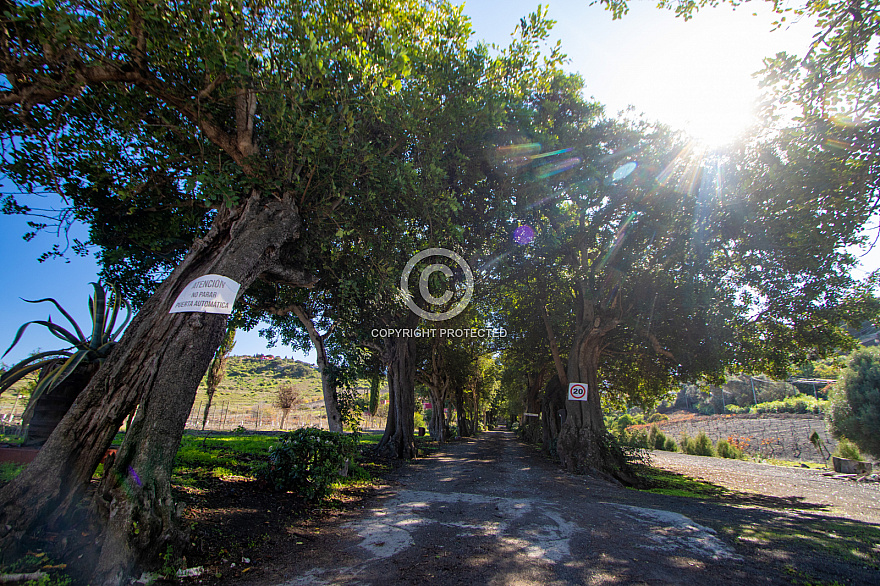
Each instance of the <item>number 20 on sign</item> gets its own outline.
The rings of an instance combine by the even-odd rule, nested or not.
[[[586,401],[588,396],[588,385],[585,383],[570,383],[569,386],[568,399],[573,400]]]

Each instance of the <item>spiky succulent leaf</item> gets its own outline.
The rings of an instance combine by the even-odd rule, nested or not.
[[[89,350],[80,350],[71,356],[62,364],[40,380],[32,393],[32,401],[36,400],[35,396],[37,397],[44,392],[49,392],[62,382],[88,357]]]
[[[69,313],[65,311],[61,305],[53,298],[43,298],[45,299],[33,300],[22,300],[28,303],[35,303],[49,302],[55,305],[56,307],[65,317],[71,324],[75,330],[78,338],[81,340],[86,340],[84,334],[76,322]]]
[[[94,297],[90,296],[89,303],[93,327],[89,345],[90,349],[94,350],[102,344],[104,335],[106,321],[107,317],[106,312],[106,292],[99,284],[92,282],[95,293]]]
[[[51,316],[46,321],[38,320],[31,322],[36,324],[45,326],[56,337],[76,347],[88,346],[88,340],[78,338],[73,334],[67,330],[51,321]]]
[[[43,392],[49,392],[64,380],[79,366],[84,362],[88,363],[101,362],[105,359],[115,344],[115,340],[123,331],[131,319],[131,305],[120,295],[116,285],[112,283],[108,286],[112,296],[112,303],[108,304],[107,292],[101,284],[92,282],[95,294],[89,298],[89,309],[92,320],[92,336],[87,339],[76,322],[54,299],[49,298],[31,301],[25,300],[30,303],[52,302],[73,326],[75,334],[48,319],[28,322],[20,327],[12,344],[3,356],[9,353],[20,340],[27,327],[32,324],[43,325],[55,336],[73,346],[74,353],[66,349],[40,353],[24,360],[12,367],[0,377],[0,393],[25,376],[35,371],[50,367],[49,371],[39,380],[31,396],[31,403],[35,402]],[[126,310],[126,320],[117,330],[113,331],[120,309],[123,305]]]
[[[0,378],[0,393],[2,393],[24,377],[33,372],[41,369],[61,358],[68,358],[72,355],[70,352],[58,351],[50,351],[37,354],[26,359],[9,368]]]

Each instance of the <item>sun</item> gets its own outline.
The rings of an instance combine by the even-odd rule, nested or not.
[[[688,116],[684,122],[682,130],[698,143],[711,150],[715,150],[723,148],[748,132],[749,128],[756,123],[753,106],[754,94],[746,88],[724,95],[706,96],[705,101],[694,101],[687,110]]]

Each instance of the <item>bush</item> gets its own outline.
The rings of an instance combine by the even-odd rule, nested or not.
[[[663,448],[664,451],[677,452],[678,450],[678,446],[674,440],[670,437],[666,437],[665,444]]]
[[[357,444],[353,437],[344,434],[326,431],[315,428],[303,428],[283,435],[276,444],[270,448],[268,460],[256,469],[257,475],[271,483],[276,490],[293,491],[312,502],[320,501],[330,494],[332,484],[340,475],[340,471],[356,454]]]
[[[723,458],[738,459],[743,458],[743,453],[740,449],[730,444],[726,439],[719,439],[716,444],[716,452],[718,456]]]
[[[645,421],[648,423],[654,423],[664,421],[666,421],[670,418],[666,415],[661,413],[654,413]]]
[[[621,437],[626,428],[630,426],[635,424],[634,419],[630,415],[625,413],[612,422],[610,429],[616,436]]]
[[[716,413],[716,411],[712,404],[708,402],[703,402],[705,403],[700,403],[696,406],[696,410],[703,415],[712,415]]]
[[[846,437],[862,451],[875,455],[880,455],[880,352],[876,349],[863,349],[852,354],[848,367],[834,386],[830,394],[830,428],[835,437]]]
[[[695,455],[706,456],[715,456],[715,453],[712,442],[705,433],[701,431],[695,438],[694,443]]]
[[[667,438],[659,428],[653,424],[648,435],[648,446],[652,449],[663,450],[666,444]]]
[[[414,429],[417,430],[420,428],[427,428],[423,414],[420,412],[414,412]]]
[[[861,461],[863,459],[858,447],[845,438],[841,438],[833,455],[837,457],[842,458]]]
[[[780,400],[761,403],[752,407],[750,411],[758,413],[813,413],[817,414],[828,409],[829,402],[821,399],[817,402],[815,398],[809,395],[797,395]]]
[[[691,438],[687,434],[683,434],[679,444],[682,452],[692,455],[709,456],[714,456],[715,452],[712,445],[712,442],[705,433],[701,431],[695,438]]]
[[[649,437],[647,432],[643,429],[637,429],[629,431],[625,431],[618,437],[618,441],[623,447],[642,449],[651,449],[652,446],[649,443]]]
[[[694,438],[689,437],[687,433],[683,433],[679,441],[679,445],[680,451],[686,454],[694,454],[695,450]]]
[[[729,404],[725,406],[725,411],[728,413],[737,414],[741,414],[748,413],[750,409],[748,406],[741,407],[733,404]]]

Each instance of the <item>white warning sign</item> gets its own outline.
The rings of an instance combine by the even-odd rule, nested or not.
[[[189,283],[178,296],[168,313],[193,312],[198,312],[218,314],[231,314],[240,284],[229,278],[220,275],[210,274],[198,278]]]
[[[585,383],[569,383],[568,400],[573,400],[586,401],[588,396],[588,385]]]

